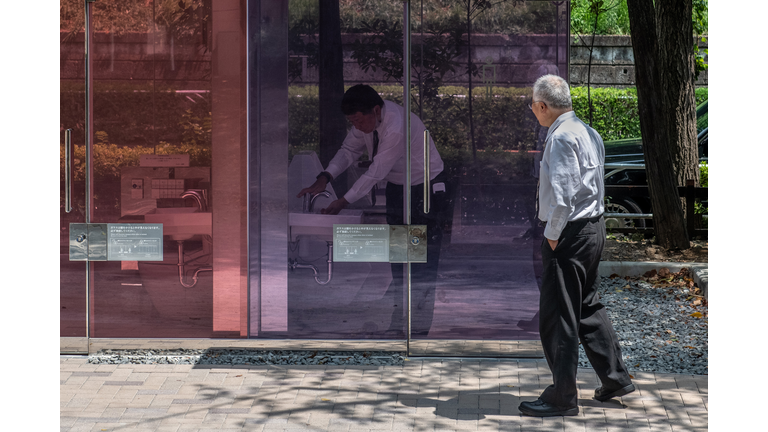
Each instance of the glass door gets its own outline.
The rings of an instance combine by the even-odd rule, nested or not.
[[[343,164],[323,190],[301,195],[301,191],[314,184],[338,154],[353,128],[343,112],[341,103],[346,91],[358,84],[367,84],[385,101],[401,106],[403,92],[402,79],[383,71],[362,67],[372,53],[363,41],[375,20],[378,38],[402,46],[402,3],[387,1],[311,2],[282,0],[278,1],[252,1],[252,39],[259,43],[254,60],[252,116],[257,120],[253,135],[255,156],[251,171],[253,200],[259,203],[251,226],[258,235],[254,249],[260,251],[260,264],[250,272],[260,277],[251,286],[251,335],[261,338],[302,339],[404,339],[403,266],[397,263],[396,273],[388,262],[334,261],[333,224],[348,224],[384,227],[388,220],[387,180],[378,181],[362,193],[348,193],[365,177],[371,163],[371,153],[364,150]],[[349,204],[336,215],[322,213],[331,203],[343,197],[349,198]],[[371,145],[372,135],[369,131],[362,139]],[[402,156],[396,164],[405,164]]]
[[[238,1],[185,0],[174,2],[135,0],[119,2],[93,2],[78,0],[62,0],[62,130],[71,128],[74,143],[74,211],[62,210],[62,243],[70,238],[69,222],[82,222],[104,226],[115,225],[140,230],[148,224],[162,225],[164,236],[148,260],[134,253],[149,246],[126,246],[113,254],[113,241],[107,238],[109,254],[87,262],[70,261],[62,247],[62,337],[121,338],[176,338],[247,337],[247,207],[246,164],[247,158],[245,5]]]
[[[556,74],[568,78],[568,2],[535,1],[490,3],[470,0],[452,2],[452,8],[442,8],[427,0],[404,2],[404,8],[409,9],[410,37],[404,69],[410,70],[410,110],[419,119],[411,124],[411,142],[422,142],[423,129],[427,129],[438,155],[429,157],[433,167],[442,161],[443,171],[433,170],[429,190],[432,205],[427,213],[420,187],[415,189],[410,202],[411,223],[430,222],[428,264],[410,264],[410,288],[411,355],[514,356],[541,356],[538,332],[538,300],[541,266],[538,254],[542,231],[534,214],[539,159],[545,133],[528,108],[532,84],[541,74]],[[412,162],[423,163],[424,157],[411,153]]]
[[[84,24],[85,16],[83,2],[61,2],[60,33],[60,128],[61,134],[60,149],[60,324],[61,352],[66,353],[76,353],[87,352],[86,299],[86,262],[69,260],[69,223],[85,223],[85,174],[76,162],[83,160],[85,153],[85,82],[84,77],[85,65]]]

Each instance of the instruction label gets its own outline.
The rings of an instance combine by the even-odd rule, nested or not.
[[[344,225],[334,224],[333,227],[333,258],[334,262],[389,262],[389,225],[383,224],[366,224]]]
[[[162,224],[108,224],[107,238],[108,248],[108,261],[163,261],[163,245],[162,241],[163,233],[163,229]]]
[[[187,154],[163,155],[149,155],[145,154],[140,156],[140,167],[189,167],[190,163],[190,156]]]

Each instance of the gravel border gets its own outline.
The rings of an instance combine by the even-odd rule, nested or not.
[[[312,350],[298,351],[276,350],[234,349],[190,349],[144,350],[102,350],[88,357],[88,362],[92,364],[164,364],[225,365],[356,365],[387,366],[400,365],[404,363],[405,353],[377,351],[322,351]]]
[[[622,278],[602,278],[599,294],[618,336],[625,364],[630,371],[708,375],[708,313],[706,303],[694,306],[688,289],[677,286],[656,286],[647,282]],[[184,364],[207,365],[348,365],[399,366],[404,364],[405,352],[367,351],[348,351],[224,349],[213,349],[125,350],[103,350],[89,356],[87,361],[92,364]],[[579,346],[579,367],[591,368],[582,346]]]
[[[605,306],[618,336],[625,364],[630,371],[640,371],[683,374],[708,375],[708,309],[705,301],[695,307],[692,302],[698,297],[692,296],[689,289],[676,286],[661,286],[638,280],[628,280],[624,278],[602,278],[599,291],[601,303]],[[579,367],[591,367],[582,347],[579,347]]]

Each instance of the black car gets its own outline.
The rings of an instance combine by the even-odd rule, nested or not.
[[[604,142],[606,154],[605,163],[605,185],[647,185],[647,179],[641,137],[624,139]],[[615,194],[606,194],[605,213],[622,213],[651,214],[651,208],[650,197],[633,194],[629,196],[623,196]],[[708,105],[706,100],[696,108],[699,157],[701,162],[707,161],[708,147]],[[643,227],[651,225],[651,219],[637,219],[606,217],[606,226],[615,228],[632,226]]]

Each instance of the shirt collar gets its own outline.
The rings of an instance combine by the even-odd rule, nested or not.
[[[568,120],[576,119],[575,112],[572,110],[564,113],[559,116],[552,124],[549,128],[546,139],[548,140],[553,132],[563,123]]]
[[[386,110],[386,100],[385,102],[381,109],[381,121],[376,127],[374,130],[377,131],[383,126],[385,120]]]

